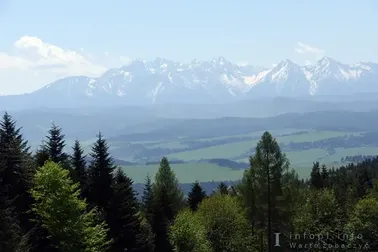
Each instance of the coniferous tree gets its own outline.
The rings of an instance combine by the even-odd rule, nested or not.
[[[363,198],[366,194],[368,189],[370,189],[372,186],[371,181],[371,177],[366,167],[362,168],[357,176],[357,194],[359,198]]]
[[[255,235],[257,225],[259,216],[257,210],[258,183],[256,174],[256,170],[253,164],[253,157],[249,158],[250,165],[249,169],[244,172],[241,182],[238,186],[238,189],[241,193],[240,197],[243,203],[247,210],[247,215],[248,215],[252,230],[252,234]]]
[[[153,189],[155,198],[154,203],[154,216],[152,227],[152,229],[156,235],[155,252],[167,252],[172,251],[172,248],[168,238],[168,227],[172,222],[175,216],[184,205],[184,196],[179,186],[179,183],[175,175],[170,166],[167,158],[163,157],[160,163],[160,166],[155,178],[155,181]]]
[[[320,165],[319,162],[315,162],[314,164],[313,162],[313,166],[312,168],[310,182],[312,187],[316,189],[318,189],[322,188],[322,178],[320,169]]]
[[[29,220],[30,214],[27,213],[32,203],[32,198],[29,192],[32,185],[32,179],[35,171],[32,160],[27,141],[24,140],[19,128],[16,128],[16,123],[7,112],[5,113],[0,124],[0,158],[3,168],[0,175],[1,179],[0,183],[0,187],[5,189],[8,198],[11,202],[11,206],[14,210],[19,222],[21,229],[25,232],[29,230],[33,225]]]
[[[323,188],[327,188],[329,185],[328,179],[329,173],[327,168],[326,165],[323,164],[321,168],[321,172],[322,184]]]
[[[109,201],[112,197],[113,173],[115,169],[114,163],[112,158],[109,153],[109,149],[108,145],[106,141],[103,137],[99,132],[97,140],[92,147],[92,151],[90,154],[92,160],[88,168],[88,194],[87,199],[89,204],[99,207],[100,210],[106,212],[108,208]]]
[[[79,183],[80,185],[81,191],[84,192],[87,181],[86,161],[85,158],[84,152],[81,146],[79,141],[76,140],[72,149],[73,149],[73,153],[71,157],[71,165],[73,169],[73,179],[74,181]]]
[[[141,209],[144,215],[144,216],[149,224],[150,225],[152,225],[152,223],[154,212],[154,198],[153,185],[151,181],[150,176],[147,176],[145,184],[143,191],[142,199],[141,204]]]
[[[284,203],[282,199],[283,193],[283,175],[288,172],[289,163],[285,155],[281,151],[279,145],[269,132],[265,132],[256,146],[255,154],[252,159],[252,165],[255,170],[255,175],[258,186],[258,199],[259,205],[258,207],[260,227],[262,230],[266,230],[268,252],[273,251],[273,233],[278,232],[284,226],[286,221],[283,217],[284,216],[282,211]]]
[[[110,204],[109,216],[108,221],[110,229],[110,233],[114,241],[111,250],[115,252],[132,251],[139,252],[148,251],[148,242],[141,229],[141,221],[138,215],[138,204],[135,193],[132,187],[133,181],[123,173],[121,169],[118,169],[115,176],[114,192]]]
[[[29,250],[27,235],[23,235],[17,219],[12,212],[11,208],[4,209],[0,208],[0,251],[5,252],[28,252]]]
[[[222,182],[217,186],[217,190],[216,191],[221,194],[224,195],[228,195],[229,192],[228,187],[224,182]]]
[[[203,190],[198,181],[196,181],[192,186],[191,191],[189,192],[187,201],[189,206],[192,211],[196,211],[198,207],[198,206],[206,196],[206,192],[204,191]]]
[[[39,146],[39,149],[37,149],[34,155],[34,159],[36,167],[42,167],[45,163],[45,162],[49,160],[50,157],[49,152],[44,144],[43,144]]]
[[[47,140],[45,143],[45,147],[48,153],[49,153],[49,157],[53,162],[57,163],[61,163],[64,167],[65,168],[69,168],[65,166],[67,166],[68,156],[64,151],[65,146],[65,142],[64,137],[66,136],[62,133],[62,129],[54,124],[52,124],[52,128],[48,131],[48,135],[46,136]]]
[[[0,251],[9,252],[20,251],[28,251],[28,247],[22,247],[23,241],[27,241],[27,236],[23,234],[13,207],[11,205],[13,200],[9,200],[7,191],[8,187],[4,186],[2,182],[3,178],[2,175],[5,169],[4,160],[0,160]]]
[[[4,168],[3,172],[0,176],[2,179],[2,188],[6,187],[7,195],[8,199],[12,202],[7,211],[11,211],[17,219],[8,215],[8,221],[13,219],[15,228],[18,224],[23,235],[23,243],[26,243],[25,239],[29,240],[30,250],[32,252],[44,251],[49,252],[55,251],[47,237],[47,232],[39,225],[31,221],[30,220],[36,216],[29,211],[34,201],[29,191],[32,186],[32,182],[35,171],[35,162],[34,165],[27,145],[27,141],[24,141],[19,129],[16,129],[16,123],[6,112],[1,123],[0,136],[0,158],[3,162]]]

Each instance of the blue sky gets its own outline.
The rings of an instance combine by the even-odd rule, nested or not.
[[[127,59],[152,59],[159,57],[186,62],[195,58],[202,60],[222,56],[231,61],[269,67],[281,60],[288,58],[300,64],[313,63],[322,56],[327,55],[345,63],[355,63],[359,61],[378,61],[378,33],[376,27],[378,23],[378,1],[374,0],[353,1],[349,0],[283,1],[237,1],[193,0],[189,1],[169,0],[151,1],[110,0],[106,1],[68,0],[63,1],[39,0],[28,1],[22,0],[0,0],[0,93],[11,93],[28,92],[47,84],[54,79],[74,74],[98,75],[107,68],[121,65]],[[58,72],[56,65],[64,65]]]

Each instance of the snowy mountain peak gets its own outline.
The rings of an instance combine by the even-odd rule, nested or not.
[[[273,69],[280,69],[293,70],[300,67],[298,66],[300,65],[295,64],[295,63],[288,59],[286,59],[282,61],[277,64]]]
[[[336,68],[340,66],[341,64],[342,66],[342,64],[333,59],[329,57],[324,57],[318,61],[316,65],[323,68]]]
[[[241,66],[222,57],[218,57],[207,61],[193,60],[189,63],[182,63],[162,58],[157,58],[151,61],[135,60],[122,67],[110,69],[99,78],[79,77],[69,77],[54,82],[42,89],[36,91],[35,94],[57,96],[76,97],[89,97],[93,99],[104,99],[108,97],[112,102],[117,98],[122,103],[140,104],[166,102],[194,102],[225,101],[260,96],[297,96],[321,94],[332,94],[362,92],[361,88],[378,91],[378,64],[362,62],[352,65],[343,64],[329,57],[325,57],[310,66],[301,66],[288,59],[282,61],[273,67],[264,69],[246,65]]]

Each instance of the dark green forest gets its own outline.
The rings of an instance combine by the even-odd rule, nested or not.
[[[238,182],[229,186],[222,182],[208,195],[199,183],[194,181],[187,196],[182,190],[168,159],[162,156],[157,174],[154,178],[147,176],[142,195],[138,196],[133,187],[133,180],[118,167],[109,153],[109,146],[105,137],[99,132],[90,153],[86,156],[78,140],[72,147],[72,153],[65,153],[65,136],[61,127],[53,124],[38,150],[33,153],[22,133],[21,126],[6,112],[0,121],[0,252],[122,252],[126,251],[143,252],[209,252],[298,251],[378,251],[378,157],[363,158],[360,163],[353,163],[337,168],[329,167],[315,162],[308,180],[300,179],[274,137],[266,131],[251,153],[249,165]],[[351,144],[358,142],[357,138],[351,140]],[[334,139],[336,146],[340,139]]]

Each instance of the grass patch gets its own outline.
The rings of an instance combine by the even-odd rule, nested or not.
[[[345,132],[333,131],[309,131],[308,133],[279,137],[277,137],[277,141],[280,143],[288,144],[291,142],[302,142],[315,141],[336,137],[340,137],[346,135],[357,135],[362,134],[358,132],[356,133]]]
[[[233,170],[229,168],[219,166],[215,164],[205,163],[186,163],[184,164],[171,164],[171,167],[175,173],[180,183],[191,183],[197,180],[200,182],[216,181],[229,180],[236,180],[241,179],[244,170]],[[123,171],[137,183],[144,183],[147,175],[151,176],[153,179],[159,167],[158,163],[153,165],[140,165],[122,166]]]
[[[198,149],[189,151],[179,152],[168,155],[168,158],[174,158],[186,161],[205,159],[216,158],[220,158],[235,159],[233,158],[249,151],[257,145],[258,139],[252,139],[243,141],[231,143]],[[312,132],[296,135],[284,136],[276,138],[277,142],[287,144],[291,142],[296,142],[315,141],[339,136],[343,136],[346,134],[352,134],[346,132],[324,131],[312,131]],[[293,153],[293,160],[299,159],[299,163],[304,162],[301,160],[311,160],[311,163],[318,158],[322,158],[325,154],[320,149],[316,151],[308,150],[308,155],[304,153],[297,155]],[[246,162],[249,160],[247,159],[234,160],[237,161]],[[359,132],[354,134],[360,134]]]
[[[145,147],[150,149],[155,148],[160,148],[175,149],[179,149],[186,148],[189,146],[186,144],[184,144],[179,141],[172,141],[170,142],[158,142],[146,144],[144,144]]]
[[[233,159],[233,157],[237,156],[246,152],[255,146],[256,146],[257,140],[252,140],[248,141],[243,141],[239,142],[220,145],[203,148],[194,150],[175,153],[168,155],[168,158],[172,158],[179,159],[185,161],[198,160],[203,159],[220,158]]]

